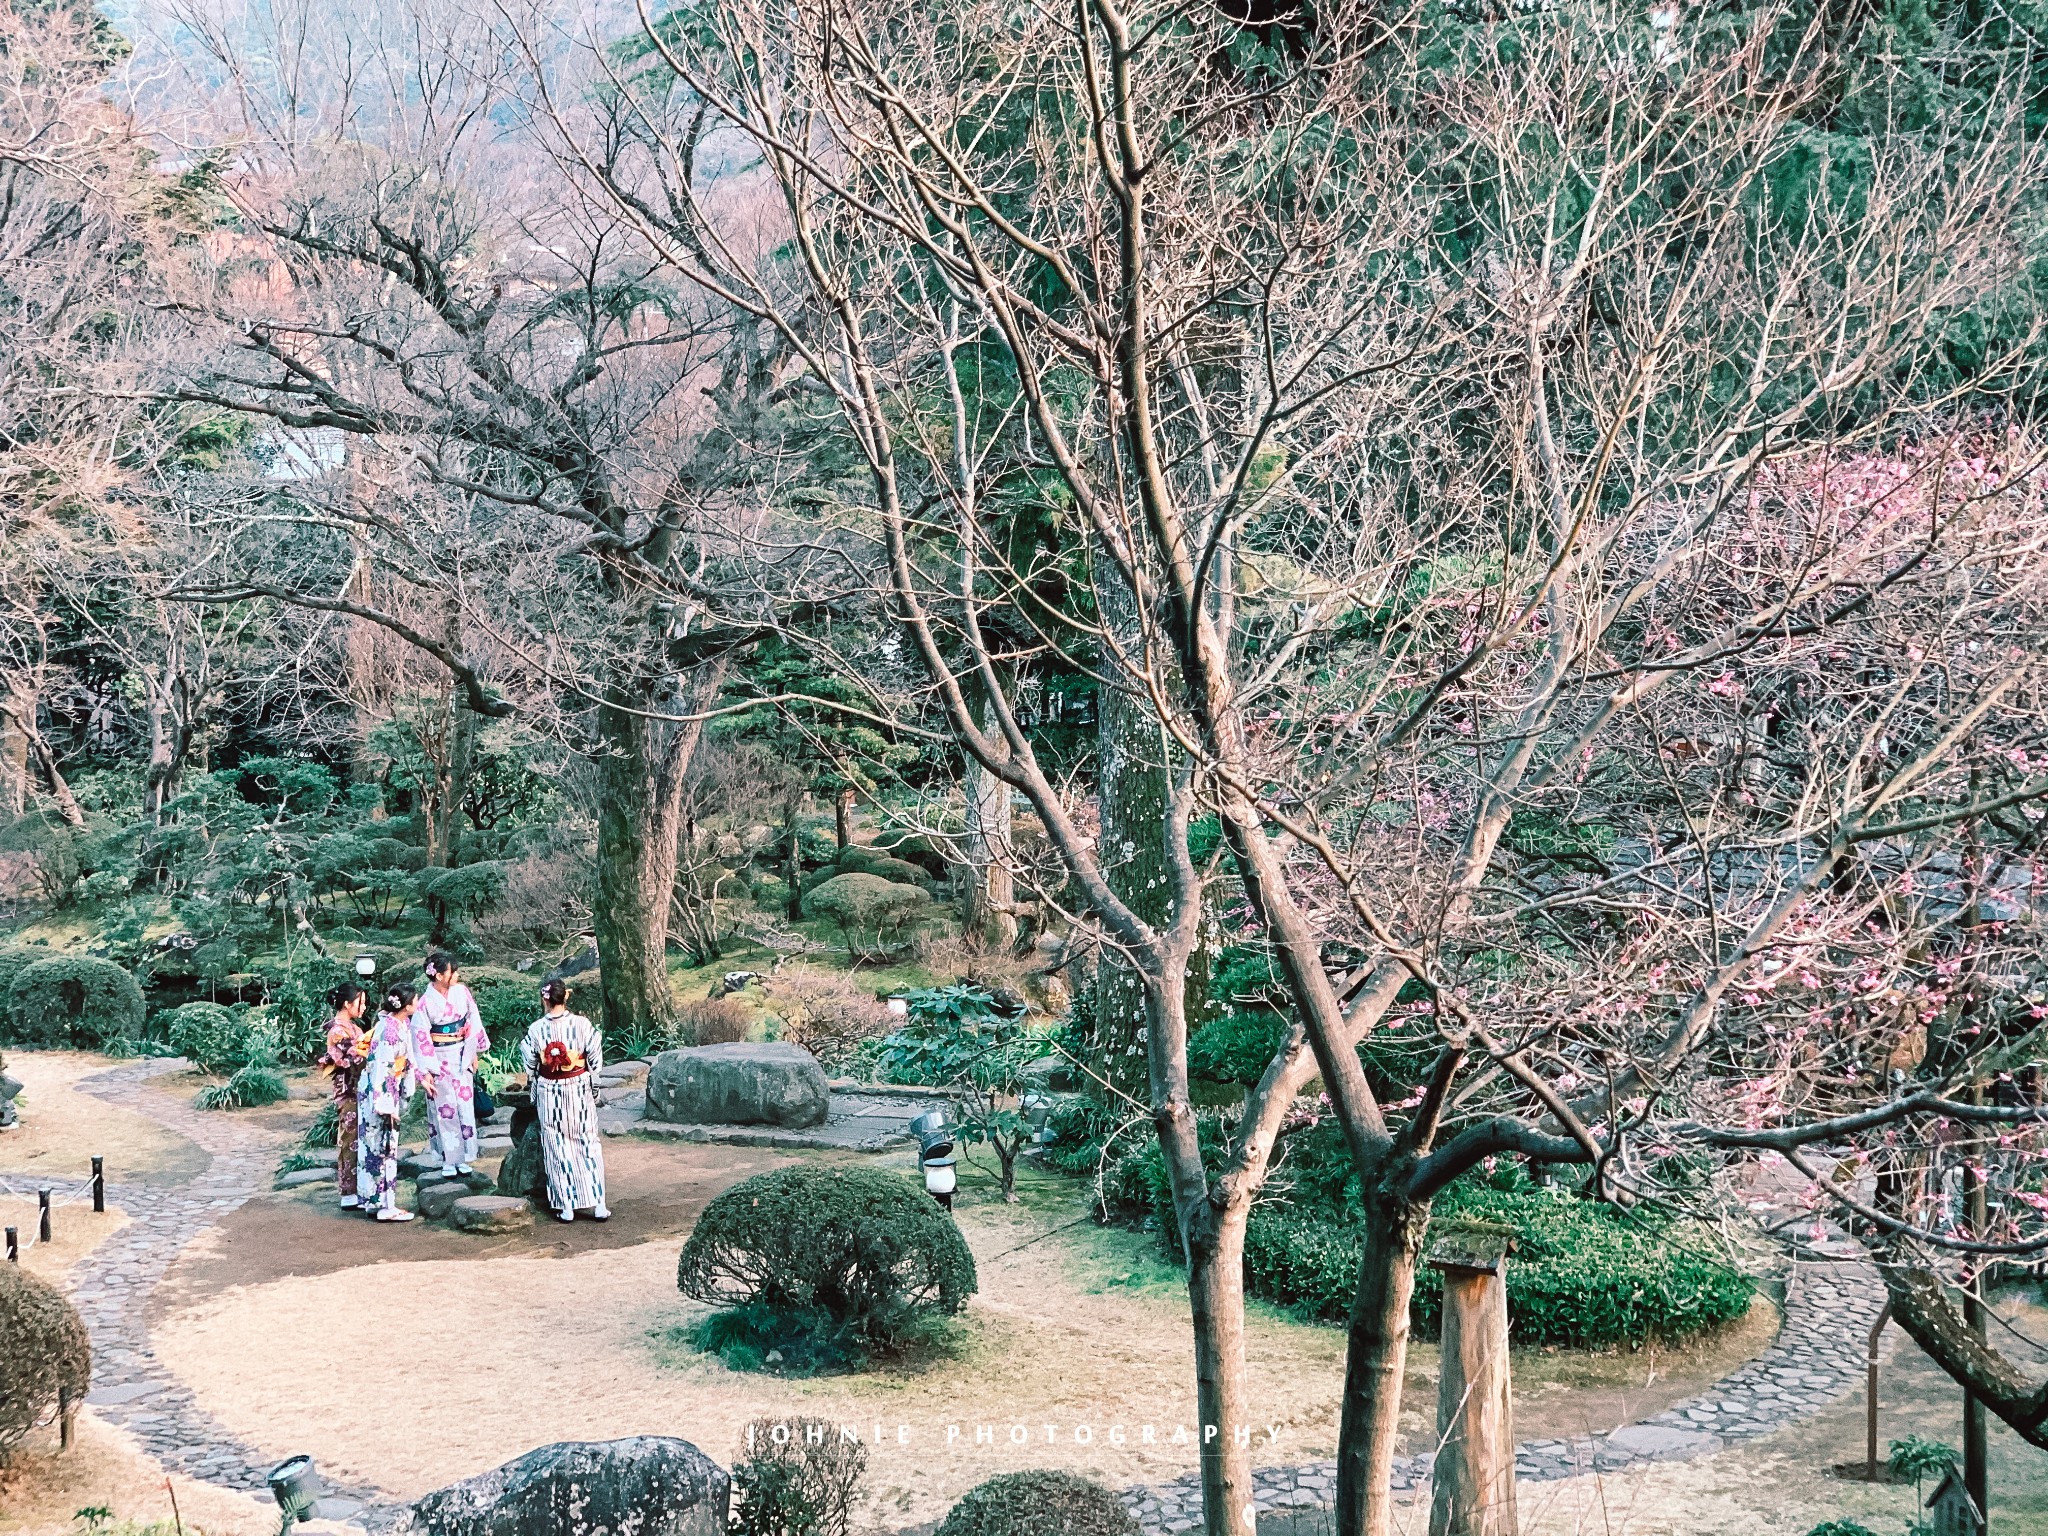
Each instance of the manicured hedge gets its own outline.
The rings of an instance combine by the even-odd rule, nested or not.
[[[6,998],[5,1023],[8,1039],[23,1044],[93,1046],[141,1035],[145,1013],[144,996],[131,974],[116,964],[87,956],[57,955],[31,963],[16,974]]]
[[[1521,1247],[1507,1264],[1507,1287],[1511,1334],[1520,1343],[1599,1348],[1656,1339],[1677,1340],[1743,1316],[1752,1301],[1755,1284],[1715,1249],[1706,1233],[1688,1224],[1639,1218],[1604,1205],[1545,1190],[1507,1192],[1459,1186],[1438,1199],[1432,1218],[1476,1218],[1516,1227]],[[1355,1227],[1269,1206],[1253,1212],[1246,1236],[1246,1282],[1251,1293],[1311,1316],[1337,1322],[1349,1314],[1360,1244]],[[1413,1319],[1417,1328],[1432,1336],[1440,1326],[1442,1285],[1439,1273],[1423,1265],[1416,1276]]]

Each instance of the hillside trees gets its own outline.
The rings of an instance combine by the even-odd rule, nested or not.
[[[1357,1166],[1365,1235],[1341,1427],[1339,1529],[1384,1533],[1411,1288],[1432,1195],[1491,1155],[1577,1166],[1603,1197],[1712,1205],[1757,1149],[1863,1156],[1932,1119],[2023,1125],[2026,1106],[1959,1107],[1961,1090],[2028,1047],[2025,1017],[1910,1061],[1906,1087],[1880,1065],[1954,1000],[1912,977],[1973,929],[1962,890],[2034,858],[2041,672],[2038,454],[2029,436],[1972,419],[2031,364],[2024,90],[1990,60],[1981,110],[1920,123],[1884,118],[1847,154],[1813,120],[1845,42],[1779,11],[1702,19],[1676,33],[1604,6],[1469,21],[1429,12],[1392,29],[1355,7],[1252,35],[1221,14],[1103,0],[1052,13],[951,3],[912,29],[881,8],[705,1],[650,21],[647,70],[617,82],[626,105],[551,120],[674,272],[773,324],[869,470],[868,525],[930,708],[979,767],[1023,795],[1144,995],[1149,1092],[1188,1266],[1203,1422],[1244,1424],[1243,1223],[1304,1086],[1318,1076]],[[1166,898],[1154,913],[1123,897],[1081,809],[1039,757],[997,611],[1029,614],[1032,645],[1138,709],[1169,778],[1155,818]],[[1293,1020],[1211,1171],[1188,1092],[1186,978],[1211,890],[1223,883],[1282,980]],[[790,260],[774,280],[724,267],[698,144],[719,143],[787,207]],[[1044,474],[1073,515],[1092,601],[1043,602],[990,493]],[[1226,1429],[1203,1449],[1209,1531],[1246,1528],[1251,1469]],[[1893,1240],[1965,1251],[1985,1241],[1897,1203],[1851,1214]],[[1959,382],[1942,347],[1955,319],[1996,306],[2016,321]],[[985,355],[1014,393],[963,389]]]
[[[598,784],[597,924],[607,1028],[624,1028],[670,1015],[665,953],[684,775],[732,652],[752,631],[723,623],[727,568],[747,538],[747,513],[724,493],[723,469],[768,378],[752,336],[716,303],[666,283],[625,228],[564,197],[562,175],[498,126],[507,84],[487,38],[447,18],[446,30],[424,33],[442,71],[427,99],[372,102],[375,133],[269,143],[268,160],[227,179],[245,228],[186,309],[217,354],[180,389],[183,398],[265,419],[314,471],[299,474],[234,528],[186,599],[233,602],[262,595],[375,625],[436,662],[444,677],[443,723],[415,733],[434,768],[422,781],[443,820],[460,804],[477,721],[520,707],[590,757]],[[224,48],[221,65],[240,71],[246,61]]]

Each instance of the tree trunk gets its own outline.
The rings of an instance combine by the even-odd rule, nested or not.
[[[1429,1536],[1517,1536],[1514,1438],[1508,1346],[1508,1320],[1503,1276],[1499,1273],[1453,1266],[1445,1267],[1436,1455],[1433,1468],[1433,1497]]]
[[[976,762],[970,760],[966,786],[966,842],[969,864],[964,891],[964,928],[991,950],[1006,951],[1017,942],[1018,924],[1015,909],[1011,791],[1009,785]],[[1000,739],[990,709],[984,705],[983,728],[993,739]]]
[[[598,892],[593,918],[599,955],[604,1029],[620,1040],[643,1025],[667,1023],[675,1012],[665,964],[670,911],[677,868],[685,779],[703,724],[668,725],[649,718],[656,704],[674,704],[640,678],[627,681],[645,702],[629,708],[608,701],[598,708],[598,731],[605,750],[598,763],[601,800],[597,849]],[[727,668],[721,659],[700,664],[682,694],[680,714],[693,714],[722,687]]]
[[[1195,1344],[1205,1536],[1250,1536],[1255,1526],[1254,1489],[1250,1459],[1251,1413],[1245,1358],[1244,1240],[1249,1201],[1218,1211],[1212,1208],[1206,1230],[1187,1236],[1190,1303]]]
[[[1336,1525],[1337,1536],[1390,1536],[1392,1525],[1391,1471],[1397,1440],[1415,1267],[1427,1210],[1384,1196],[1367,1199],[1356,1294],[1349,1324],[1344,1391],[1340,1419]]]
[[[854,797],[853,788],[847,787],[839,790],[834,798],[835,837],[838,849],[843,852],[851,845],[850,815]]]
[[[598,730],[606,752],[599,760],[600,804],[597,845],[597,896],[593,916],[600,966],[604,1031],[614,1040],[669,1021],[675,1012],[665,964],[670,894],[675,872],[677,828],[674,805],[664,806],[658,790],[656,745],[649,720],[607,703],[598,709]]]
[[[33,720],[34,694],[18,680],[8,680],[0,694],[0,816],[16,820],[27,811],[30,776],[30,754],[28,734],[19,719]]]

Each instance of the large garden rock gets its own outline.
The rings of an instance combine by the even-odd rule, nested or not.
[[[519,1112],[525,1123],[519,1128],[512,1146],[501,1163],[496,1183],[497,1194],[525,1198],[539,1206],[547,1204],[547,1184],[545,1160],[539,1122],[530,1109]]]
[[[663,1052],[655,1059],[648,1078],[646,1115],[649,1119],[681,1123],[764,1124],[787,1128],[807,1128],[824,1123],[829,1113],[829,1087],[824,1072],[812,1054],[788,1042],[713,1045]]]
[[[727,1474],[695,1446],[676,1437],[639,1436],[611,1441],[558,1443],[542,1447],[496,1469],[427,1494],[410,1507],[395,1529],[417,1536],[723,1536],[731,1488]]]
[[[529,1229],[533,1222],[533,1207],[527,1199],[506,1196],[469,1194],[455,1200],[449,1208],[448,1219],[457,1229],[485,1235],[515,1232]]]

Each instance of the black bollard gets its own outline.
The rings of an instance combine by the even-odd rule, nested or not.
[[[48,1244],[52,1239],[52,1212],[50,1191],[45,1188],[38,1191],[38,1240]]]
[[[17,1229],[12,1226],[7,1226],[4,1230],[4,1238],[7,1261],[11,1263],[19,1263],[19,1251]]]
[[[103,1157],[94,1155],[91,1159],[92,1177],[92,1207],[95,1213],[105,1213],[105,1186]]]

